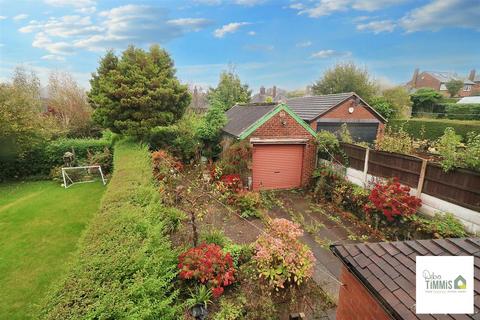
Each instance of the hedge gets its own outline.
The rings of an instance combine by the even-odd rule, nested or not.
[[[394,128],[398,128],[402,126],[405,131],[415,138],[420,139],[436,140],[442,136],[446,127],[453,127],[456,133],[462,136],[465,141],[467,132],[480,132],[480,121],[468,121],[456,120],[438,119],[412,118],[414,119],[402,120],[390,120],[388,125]]]
[[[480,120],[480,104],[468,104],[446,103],[439,103],[434,106],[432,112],[413,112],[412,115],[415,116],[433,118],[442,118],[462,120]]]
[[[43,178],[48,175],[51,169],[56,166],[61,166],[63,163],[63,156],[65,152],[74,150],[77,162],[84,163],[87,159],[87,155],[88,151],[94,153],[104,151],[105,148],[112,148],[117,136],[110,134],[106,134],[102,139],[70,139],[64,138],[48,142],[46,141],[40,143],[30,150],[24,157],[15,159],[12,161],[5,161],[0,163],[0,181],[18,179],[32,176],[36,176]]]
[[[94,218],[80,241],[80,250],[69,274],[49,298],[41,315],[44,319],[178,319],[183,306],[177,303],[178,291],[172,286],[177,274],[177,253],[172,249],[169,237],[166,233],[162,217],[167,209],[162,206],[159,193],[153,182],[151,160],[147,148],[131,142],[121,141],[116,146],[114,157],[114,172],[102,201],[100,211]]]

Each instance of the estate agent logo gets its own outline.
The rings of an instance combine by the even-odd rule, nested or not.
[[[416,256],[416,314],[430,313],[435,314],[469,314],[474,313],[473,290],[474,259],[473,256]]]

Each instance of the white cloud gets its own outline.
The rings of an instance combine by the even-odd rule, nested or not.
[[[58,18],[51,18],[45,22],[39,22],[34,20],[29,22],[29,24],[19,29],[20,32],[25,33],[40,31],[54,37],[68,38],[69,37],[81,35],[90,34],[97,32],[101,32],[103,28],[93,24],[89,16],[84,17],[77,15],[73,15],[71,16],[65,16]]]
[[[215,30],[213,34],[214,34],[214,36],[218,38],[222,38],[228,33],[233,33],[237,31],[240,27],[251,24],[247,22],[234,22],[222,26],[222,27]]]
[[[480,1],[474,0],[469,1],[461,0],[434,0],[428,4],[413,10],[400,20],[400,25],[408,32],[412,32],[424,30],[437,31],[443,28],[450,27],[457,27],[473,29],[479,31],[480,31]]]
[[[253,6],[264,3],[266,1],[264,0],[234,0],[234,3],[238,5],[249,6]]]
[[[303,41],[305,42],[300,42],[296,44],[296,47],[301,47],[306,48],[304,47],[309,47],[313,44],[312,43],[311,41]]]
[[[0,16],[0,20],[4,20],[7,19],[7,16]]]
[[[327,49],[325,50],[321,50],[312,54],[311,57],[314,58],[321,59],[325,59],[335,57],[346,57],[351,56],[351,52],[341,52],[331,49]]]
[[[43,32],[40,32],[36,34],[32,43],[32,46],[38,48],[43,49],[53,54],[61,55],[73,53],[74,49],[73,45],[69,42],[61,41],[55,42]]]
[[[49,55],[45,55],[40,58],[44,60],[59,61],[65,61],[65,57],[57,55],[52,55],[53,54]]]
[[[375,11],[394,5],[400,4],[409,0],[318,0],[316,1],[310,1],[305,3],[299,2],[289,5],[291,9],[297,10],[299,14],[305,14],[312,18],[316,18],[329,15],[336,12],[340,12],[350,10],[352,9],[362,11]]]
[[[0,43],[0,47],[4,47],[4,44],[2,43]]]
[[[168,20],[167,23],[185,28],[189,30],[195,31],[199,31],[203,28],[213,23],[210,20],[202,18],[178,18],[180,19],[176,19]]]
[[[257,35],[256,34],[256,32],[254,31],[250,31],[249,30],[248,35],[253,36]]]
[[[27,18],[28,18],[29,15],[27,14],[19,14],[15,16],[14,15],[13,20],[18,21],[23,20]]]
[[[378,34],[384,32],[391,32],[395,30],[396,24],[394,21],[390,20],[382,20],[380,21],[370,21],[372,22],[358,24],[356,28],[361,31],[371,31],[376,34]]]

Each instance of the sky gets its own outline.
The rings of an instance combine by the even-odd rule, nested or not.
[[[256,91],[261,86],[270,87],[274,85],[287,90],[301,89],[319,79],[325,71],[340,62],[351,61],[367,69],[384,86],[408,82],[416,66],[422,70],[452,71],[465,75],[475,67],[480,73],[480,0],[205,0],[178,1],[162,0],[153,1],[133,0],[108,1],[98,0],[0,0],[0,81],[8,81],[15,67],[21,65],[36,72],[45,86],[50,71],[68,71],[84,88],[89,89],[89,79],[98,66],[98,62],[108,49],[114,49],[118,55],[130,44],[147,49],[153,43],[158,43],[169,52],[175,63],[177,75],[182,82],[203,87],[215,86],[222,70],[233,68],[244,82]]]

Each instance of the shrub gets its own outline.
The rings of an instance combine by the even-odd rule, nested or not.
[[[271,286],[276,290],[284,288],[289,284],[294,284],[299,285],[312,276],[315,259],[312,253],[307,246],[301,243],[298,238],[304,233],[297,224],[285,219],[273,219],[267,229],[266,233],[259,236],[255,244],[256,252],[254,258],[260,277],[266,279]]]
[[[344,176],[340,174],[338,170],[331,166],[326,164],[320,164],[317,169],[313,172],[312,177],[314,180],[313,184],[315,189],[313,190],[314,196],[317,200],[324,199],[328,201],[332,201],[335,188],[343,183],[345,180]]]
[[[165,229],[168,233],[172,233],[177,231],[181,224],[181,223],[187,219],[187,216],[185,212],[179,209],[172,207],[166,207],[162,209],[162,216],[164,217],[164,221]]]
[[[190,249],[179,256],[179,262],[178,267],[180,271],[179,275],[181,279],[189,280],[190,279],[195,280],[212,288],[212,290],[214,297],[219,297],[223,292],[225,287],[233,283],[235,271],[233,267],[233,262],[229,253],[223,253],[220,246],[213,244],[208,244],[204,243],[196,247]]]
[[[254,217],[258,217],[261,215],[259,210],[262,204],[262,200],[260,194],[261,193],[249,191],[241,191],[235,195],[235,205],[240,211],[240,215],[245,218]]]
[[[240,192],[243,188],[243,186],[241,178],[239,174],[225,174],[227,175],[222,175],[219,182],[223,183],[226,188],[232,192],[236,193]]]
[[[250,143],[246,141],[240,141],[229,146],[222,154],[221,160],[219,164],[222,168],[223,174],[239,174],[243,176],[249,173],[249,166],[251,161],[252,153],[252,148]]]
[[[345,210],[349,211],[353,213],[360,218],[364,218],[364,207],[369,201],[369,192],[365,189],[361,187],[347,181],[344,181],[344,183],[336,185],[334,192],[333,200]]]
[[[228,243],[224,246],[223,250],[224,252],[229,253],[232,258],[233,262],[235,268],[239,268],[241,264],[242,265],[250,260],[253,254],[253,249],[251,245],[249,244],[240,244]]]
[[[373,211],[377,211],[384,215],[390,222],[402,217],[412,216],[421,205],[421,200],[418,198],[410,195],[410,187],[401,185],[396,177],[385,182],[380,182],[376,183],[370,193],[369,197],[370,203],[365,205],[365,210],[367,214],[371,213]]]
[[[445,213],[437,212],[432,219],[416,217],[413,222],[416,226],[417,230],[427,233],[436,238],[458,238],[465,237],[468,235],[462,223],[451,213]]]
[[[336,136],[331,132],[322,130],[317,133],[316,142],[317,144],[319,157],[326,160],[332,160],[332,156],[334,156],[340,152],[340,145],[338,140]]]
[[[222,298],[220,301],[220,310],[213,316],[213,320],[234,320],[243,319],[244,311],[242,305],[238,304],[235,304],[226,300]]]
[[[480,104],[463,104],[449,103],[447,104],[442,104],[445,111],[445,117],[449,119],[468,120],[480,120]]]
[[[413,149],[413,140],[408,133],[403,130],[403,128],[400,128],[396,131],[392,130],[391,126],[387,126],[386,130],[382,136],[377,140],[376,139],[375,147],[377,150],[407,154],[411,153]]]
[[[191,307],[195,306],[196,305],[202,305],[206,308],[209,302],[210,304],[211,302],[212,290],[208,288],[204,285],[199,285],[201,286],[196,286],[194,291],[193,292],[190,288],[190,298],[187,299],[187,303],[186,304]]]
[[[472,132],[467,134],[467,140],[465,145],[465,149],[462,155],[463,165],[468,168],[480,171],[480,132],[474,133],[476,132]]]
[[[178,292],[173,285],[177,275],[176,264],[177,257],[165,232],[159,195],[152,181],[150,154],[146,148],[128,142],[121,142],[116,146],[114,158],[115,170],[102,201],[100,212],[93,218],[79,245],[78,256],[65,280],[51,294],[44,309],[44,318],[49,319],[179,319],[183,307],[177,299]]]
[[[457,135],[452,127],[447,127],[444,132],[444,135],[437,141],[436,147],[438,151],[442,158],[440,163],[444,171],[448,171],[455,167],[455,166],[459,166],[460,154],[457,150],[461,143],[461,136]]]
[[[466,121],[458,120],[436,119],[420,119],[398,120],[394,119],[389,122],[389,125],[392,129],[397,130],[401,127],[405,131],[412,137],[416,139],[427,139],[431,141],[436,140],[442,136],[445,130],[445,128],[450,127],[454,128],[456,133],[462,136],[463,140],[466,140],[467,133],[472,132],[480,132],[480,121]]]
[[[353,139],[346,123],[343,123],[340,128],[339,135],[340,140],[343,142],[348,143],[353,143]]]
[[[200,236],[200,241],[209,244],[215,244],[223,248],[224,247],[230,242],[230,239],[226,236],[222,230],[213,228],[212,229],[205,231],[202,232]]]
[[[371,106],[386,119],[388,120],[393,117],[396,116],[396,111],[390,102],[385,98],[381,96],[376,96],[378,97],[373,97],[372,101],[370,103]]]
[[[156,180],[161,181],[169,177],[173,173],[177,173],[182,171],[184,166],[181,162],[176,160],[171,154],[164,150],[160,150],[152,153],[153,167],[153,175]]]

